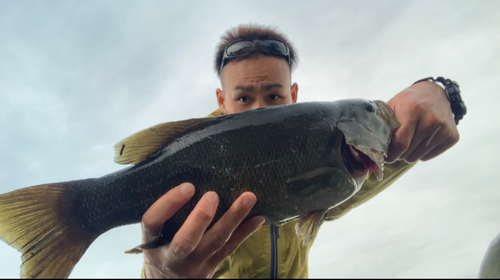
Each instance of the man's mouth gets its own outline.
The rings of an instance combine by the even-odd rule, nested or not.
[[[342,158],[347,169],[354,178],[358,178],[366,176],[370,172],[374,172],[379,182],[383,179],[383,167],[384,157],[381,152],[372,149],[368,149],[364,147],[360,147],[359,149],[352,145],[348,145],[343,138],[341,150]]]

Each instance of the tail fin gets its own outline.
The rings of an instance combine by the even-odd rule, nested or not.
[[[12,192],[0,195],[0,238],[7,243],[22,253],[21,278],[67,278],[86,250],[97,236],[83,232],[71,215],[68,192],[69,188],[65,187],[67,183],[62,183],[34,186],[17,190]]]

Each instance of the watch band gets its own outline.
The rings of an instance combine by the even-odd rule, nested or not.
[[[423,81],[430,81],[436,83],[440,83],[443,87],[448,99],[450,102],[451,110],[454,115],[455,123],[458,125],[459,122],[464,116],[467,112],[467,109],[463,100],[460,93],[460,89],[458,83],[449,79],[446,79],[440,76],[435,79],[433,77],[429,77],[421,79],[413,83],[412,85]]]

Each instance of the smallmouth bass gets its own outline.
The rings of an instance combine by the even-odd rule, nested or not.
[[[360,189],[367,175],[372,172],[381,180],[384,161],[392,135],[392,130],[400,126],[391,108],[385,102],[357,99],[350,99],[331,102],[309,102],[263,108],[212,118],[201,118],[160,124],[134,134],[115,145],[115,161],[120,164],[134,164],[131,167],[102,177],[33,186],[0,195],[0,238],[22,252],[21,276],[25,278],[66,278],[94,240],[103,233],[118,226],[140,222],[144,213],[155,201],[170,189],[184,182],[193,183],[196,188],[195,196],[170,219],[164,225],[158,238],[127,251],[134,253],[168,244],[203,194],[208,191],[216,191],[220,198],[217,212],[211,226],[221,217],[241,193],[251,190],[257,197],[257,201],[247,218],[257,215],[265,216],[267,224],[282,224],[298,218],[297,233],[306,245],[321,224],[326,211],[346,201]]]

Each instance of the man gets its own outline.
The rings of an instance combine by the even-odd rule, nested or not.
[[[306,246],[301,245],[295,234],[295,221],[279,227],[271,225],[261,226],[265,219],[259,216],[241,223],[256,202],[255,195],[247,192],[241,195],[219,221],[209,230],[205,232],[217,209],[218,197],[215,192],[206,192],[169,245],[144,252],[144,263],[143,278],[176,277],[286,278],[308,277],[307,258],[312,241]],[[298,84],[291,82],[291,72],[297,62],[296,51],[284,35],[272,29],[254,25],[242,25],[229,31],[223,36],[216,52],[215,69],[220,77],[222,88],[215,91],[219,108],[211,116],[234,113],[267,106],[296,103],[298,96]],[[394,132],[382,183],[377,182],[369,177],[359,192],[345,203],[330,210],[324,219],[331,220],[338,218],[383,190],[414,165],[408,163],[434,158],[458,142],[459,135],[446,93],[438,84],[424,81],[414,84],[393,97],[388,103],[394,110],[402,126]],[[193,196],[196,187],[191,184],[185,183],[168,192],[149,208],[143,217],[143,242],[155,236],[163,224]]]

